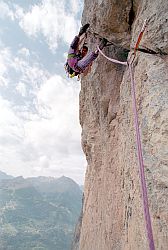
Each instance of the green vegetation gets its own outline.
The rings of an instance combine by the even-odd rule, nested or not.
[[[78,219],[81,209],[82,192],[77,184],[72,180],[66,177],[62,177],[58,179],[44,177],[23,179],[22,177],[20,177],[7,180],[0,180],[0,240],[1,250],[70,250],[71,243],[75,225]]]

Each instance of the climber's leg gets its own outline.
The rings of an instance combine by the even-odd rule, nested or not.
[[[77,49],[80,37],[79,39],[79,36],[75,36],[73,40],[70,45],[70,48],[75,49],[73,50]]]

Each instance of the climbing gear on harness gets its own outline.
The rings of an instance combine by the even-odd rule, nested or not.
[[[132,65],[135,58],[136,52],[137,51],[145,29],[147,25],[147,21],[145,20],[143,27],[139,35],[135,46],[134,49],[133,60],[131,57],[129,62],[124,62],[118,61],[108,57],[101,51],[99,47],[98,48],[101,54],[109,60],[115,63],[118,63],[123,65],[127,65],[128,67],[131,79],[132,99],[133,105],[134,119],[136,135],[137,152],[138,156],[139,166],[139,170],[141,185],[143,203],[144,215],[145,220],[146,224],[146,229],[149,246],[149,250],[155,250],[152,228],[150,215],[148,202],[147,187],[145,177],[144,163],[143,160],[142,146],[140,134],[140,130],[139,126],[136,100],[135,83],[134,78]]]
[[[86,33],[86,32],[90,25],[88,22],[87,24],[86,24],[80,28],[79,35],[80,36],[85,33]]]
[[[72,78],[79,75],[79,73],[74,71],[69,65],[67,61],[64,66],[66,72],[69,78]]]

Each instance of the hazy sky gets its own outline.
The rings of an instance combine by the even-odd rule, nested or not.
[[[81,129],[79,123],[79,100],[80,83],[75,80],[69,80],[64,71],[64,66],[66,54],[70,42],[79,29],[83,2],[82,0],[34,0],[30,1],[24,0],[0,0],[0,90],[0,170],[15,176],[22,175],[25,177],[42,175],[58,177],[64,175],[72,178],[79,183],[83,183],[86,164],[84,155],[81,149]]]

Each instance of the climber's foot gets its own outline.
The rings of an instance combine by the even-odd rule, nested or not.
[[[86,32],[90,25],[88,22],[87,24],[86,24],[80,28],[79,35],[80,36],[85,33],[86,33]]]

